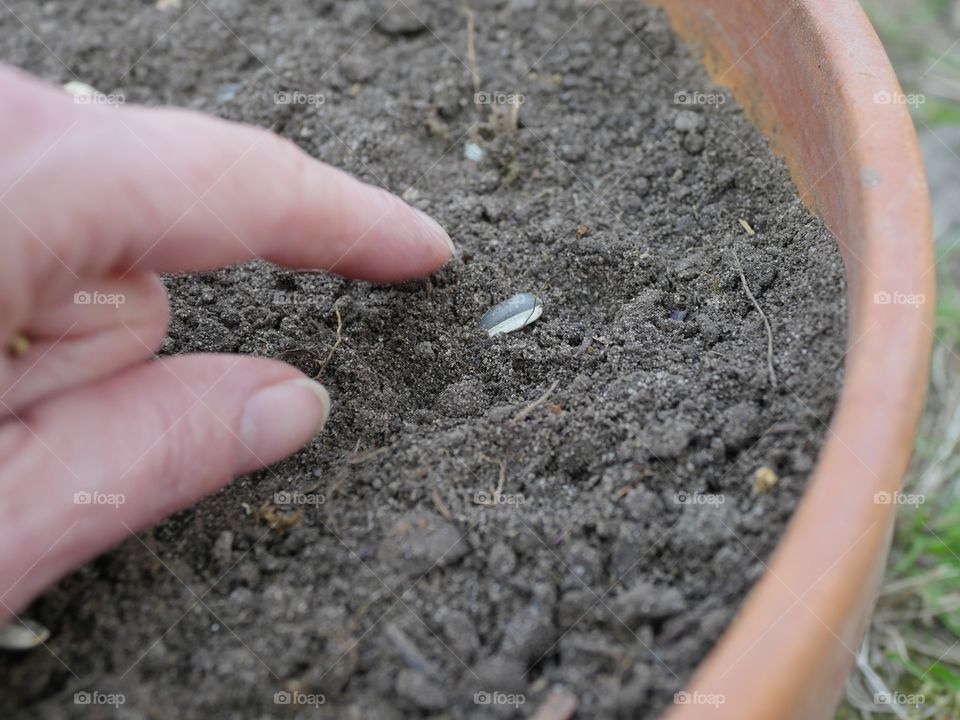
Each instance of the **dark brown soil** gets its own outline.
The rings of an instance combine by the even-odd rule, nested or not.
[[[729,96],[721,106],[676,104],[677,91],[717,92],[659,15],[635,1],[472,0],[481,91],[525,96],[516,130],[500,106],[475,105],[462,3],[400,2],[381,2],[184,0],[179,10],[117,0],[88,3],[7,1],[14,12],[0,11],[0,57],[61,84],[74,78],[149,106],[174,103],[273,128],[312,154],[393,190],[437,217],[460,247],[456,259],[432,279],[386,288],[256,264],[198,277],[169,278],[174,324],[164,352],[223,351],[281,357],[324,379],[336,405],[326,432],[295,458],[235,484],[146,534],[87,565],[35,603],[28,615],[52,629],[51,651],[0,659],[0,716],[12,718],[527,718],[555,685],[579,697],[579,718],[653,717],[666,706],[723,630],[774,547],[811,471],[841,384],[845,323],[842,266],[831,235],[802,206],[781,163]],[[476,327],[489,306],[521,291],[538,292],[546,310],[536,325],[490,341]],[[748,284],[773,326],[775,389],[767,368],[767,331],[736,270],[735,248]],[[324,695],[320,708],[275,705],[278,690]],[[124,694],[121,708],[74,704],[76,691]],[[767,495],[755,492],[753,474],[766,465],[781,478]],[[322,104],[278,104],[277,92],[323,95]],[[480,504],[503,472],[502,498],[496,508]],[[468,140],[485,151],[479,163],[464,156]],[[518,696],[478,705],[476,692]],[[324,365],[337,336],[337,309],[343,321],[343,341]],[[550,389],[549,397],[518,420],[519,412]],[[270,529],[263,516],[293,527]]]

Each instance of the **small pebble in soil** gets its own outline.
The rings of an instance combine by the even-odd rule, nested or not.
[[[542,301],[536,296],[530,293],[521,293],[514,296],[488,310],[480,320],[480,327],[487,332],[489,337],[512,332],[533,323],[542,315],[543,309]]]
[[[755,490],[759,493],[764,494],[772,490],[779,481],[779,478],[775,471],[768,466],[762,466],[754,473],[754,484]]]

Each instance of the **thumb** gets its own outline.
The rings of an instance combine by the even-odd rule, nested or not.
[[[325,389],[287,365],[267,360],[229,355],[197,355],[153,361],[94,385],[84,386],[33,407],[28,413],[0,424],[0,549],[0,622],[5,614],[18,612],[40,591],[79,564],[133,533],[187,506],[238,475],[280,460],[309,441],[325,423],[331,403]]]

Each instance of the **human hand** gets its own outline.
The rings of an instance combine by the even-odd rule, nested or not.
[[[331,270],[348,277],[387,283],[429,273],[447,262],[453,246],[440,226],[396,197],[313,160],[290,143],[267,132],[183,111],[77,105],[67,94],[13,70],[0,68],[4,110],[0,116],[0,146],[4,159],[0,177],[0,338],[7,349],[0,359],[0,623],[20,610],[51,582],[124,537],[184,507],[236,476],[279,460],[308,442],[325,422],[331,404],[324,388],[280,362],[230,355],[200,355],[154,359],[169,324],[167,297],[156,273],[209,269],[257,257],[290,267]]]

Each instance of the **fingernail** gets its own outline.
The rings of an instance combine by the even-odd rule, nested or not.
[[[295,450],[311,440],[324,427],[330,412],[331,402],[327,390],[317,382],[304,378],[298,378],[261,389],[249,398],[244,406],[240,430],[240,436],[247,448],[269,462]]]
[[[438,223],[429,215],[417,208],[413,208],[422,223],[430,234],[443,239],[450,251],[451,255],[455,253],[456,247],[448,234],[439,223]]]
[[[324,427],[329,416],[331,405],[331,400],[328,392],[324,386],[316,381],[305,378],[301,378],[292,381],[292,385],[301,389],[301,393],[306,390],[313,394],[320,404],[320,415],[315,427],[314,435],[319,434]]]

